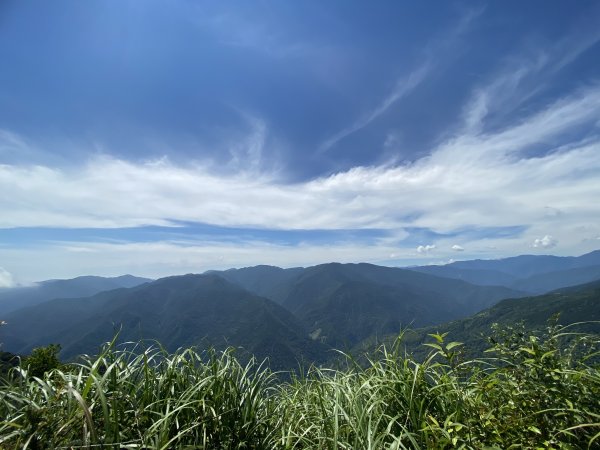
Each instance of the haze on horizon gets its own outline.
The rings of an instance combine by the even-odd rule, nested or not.
[[[204,2],[60,0],[52,2],[7,0],[0,7],[0,287],[49,278],[67,278],[85,274],[158,276],[253,265],[304,266],[333,261],[362,262],[396,266],[531,254],[579,255],[600,248],[600,6],[595,1],[418,2]]]

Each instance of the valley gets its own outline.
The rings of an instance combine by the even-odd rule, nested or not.
[[[82,277],[70,280],[45,281],[34,286],[0,290],[0,311],[7,324],[0,328],[1,350],[25,356],[35,348],[55,344],[61,345],[60,358],[71,360],[83,354],[93,355],[117,334],[117,342],[158,342],[169,352],[185,347],[226,349],[234,346],[242,358],[268,359],[274,370],[292,370],[312,364],[325,365],[335,360],[338,350],[360,353],[382,342],[389,342],[404,330],[407,348],[412,352],[424,353],[420,346],[432,332],[448,332],[452,339],[467,343],[474,351],[482,352],[486,344],[482,336],[489,334],[493,322],[508,326],[523,322],[529,330],[544,327],[551,315],[560,314],[561,323],[600,320],[600,293],[597,287],[600,250],[578,257],[524,256],[499,260],[473,260],[446,265],[402,268],[362,264],[331,263],[304,268],[284,269],[272,266],[259,266],[169,277],[155,280],[125,276],[116,278]],[[589,324],[585,331],[599,332],[598,324]]]

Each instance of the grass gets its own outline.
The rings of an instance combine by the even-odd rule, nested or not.
[[[447,336],[432,334],[430,357],[420,363],[401,353],[401,339],[391,348],[383,347],[363,365],[348,357],[344,369],[310,368],[306,373],[283,378],[255,360],[242,365],[231,350],[223,352],[183,350],[171,355],[160,348],[119,350],[110,345],[99,356],[47,372],[43,377],[31,377],[24,368],[17,368],[0,388],[0,448],[5,449],[316,449],[509,449],[573,449],[600,448],[600,372],[597,362],[599,337],[573,333],[570,328],[552,325],[542,334],[532,334],[518,328],[499,331],[487,359],[463,360],[461,344],[447,341]]]

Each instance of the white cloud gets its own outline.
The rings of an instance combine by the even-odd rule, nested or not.
[[[533,242],[532,246],[535,248],[552,248],[556,246],[558,242],[556,239],[549,235],[546,235],[542,238],[536,238]]]
[[[473,21],[482,13],[483,9],[474,9],[466,12],[452,29],[447,30],[436,39],[432,39],[422,50],[425,55],[417,67],[397,79],[392,88],[382,100],[373,108],[366,112],[351,125],[332,135],[320,145],[319,151],[326,151],[346,137],[364,128],[384,114],[394,105],[419,87],[437,65],[438,68],[444,59],[454,54],[454,47],[465,32],[470,28]]]
[[[488,81],[474,90],[471,100],[467,103],[464,113],[465,128],[467,132],[480,132],[485,119],[489,113],[499,114],[505,117],[516,115],[520,106],[551,84],[552,78],[563,69],[600,41],[600,31],[595,27],[584,27],[580,30],[571,30],[567,37],[554,42],[548,42],[542,47],[537,46],[533,48],[526,44],[522,46],[526,51],[503,62],[498,72]],[[544,82],[539,82],[542,75]]]
[[[527,244],[539,248],[552,248],[560,241],[560,251],[572,254],[596,250],[598,239],[581,240],[581,236],[600,236],[600,209],[596,206],[600,193],[600,136],[583,131],[596,125],[600,112],[600,85],[594,83],[521,115],[500,127],[485,127],[488,118],[510,110],[513,100],[503,104],[503,98],[519,97],[528,85],[524,80],[559,61],[550,54],[512,72],[505,71],[487,85],[477,89],[464,111],[460,131],[431,149],[430,155],[410,164],[362,167],[290,185],[263,171],[262,150],[268,135],[267,123],[248,115],[251,134],[237,146],[230,147],[233,167],[224,175],[208,164],[175,165],[165,158],[140,164],[104,156],[93,157],[84,165],[65,168],[47,165],[0,163],[0,228],[27,227],[98,228],[152,225],[176,225],[176,221],[193,221],[228,227],[272,229],[350,229],[379,228],[392,232],[396,238],[363,245],[274,247],[264,242],[228,246],[207,244],[168,245],[173,262],[187,259],[200,267],[201,262],[234,266],[261,262],[286,265],[341,260],[383,261],[391,257],[401,261],[416,256],[413,242],[402,250],[403,228],[425,228],[441,234],[452,233],[452,238],[436,238],[436,257],[448,258],[460,249],[453,241],[460,230],[476,230],[488,227],[518,227],[522,233],[501,237],[458,236],[457,240],[468,249],[462,256],[493,257],[519,253]],[[63,250],[66,268],[91,267],[100,250],[106,263],[123,249],[146,256],[144,270],[152,271],[151,255],[162,255],[160,247],[147,247],[137,253],[134,247],[101,247],[82,243]],[[0,132],[0,155],[37,152],[28,139],[5,130]],[[384,101],[356,124],[368,123],[401,98],[406,87],[400,82]],[[10,268],[21,280],[28,269],[27,262],[15,270],[13,262],[21,259],[17,250],[11,253]],[[409,86],[417,87],[420,77],[426,75],[426,69],[417,70]],[[28,263],[53,259],[48,252],[46,258],[30,257]],[[225,258],[226,264],[212,258],[210,251]],[[598,40],[591,36],[580,51]],[[421,245],[420,254],[433,250]],[[567,59],[551,70],[559,70]],[[540,150],[532,157],[531,147]],[[551,224],[552,236],[545,235]],[[575,141],[573,136],[589,136]]]
[[[382,101],[374,108],[350,126],[338,132],[323,142],[320,147],[320,151],[326,151],[338,142],[348,136],[365,127],[382,115],[394,104],[419,86],[430,72],[431,66],[430,62],[426,62],[406,76],[397,80],[394,87]]]
[[[452,250],[461,252],[465,250],[464,249],[462,246],[456,244],[451,246]]]
[[[60,170],[46,166],[0,165],[0,228],[34,226],[69,227],[121,227],[147,225],[169,225],[173,221],[194,221],[223,226],[287,229],[323,229],[378,228],[397,230],[406,227],[424,227],[440,233],[476,227],[524,226],[530,229],[530,243],[549,220],[548,210],[560,210],[561,214],[551,218],[558,237],[562,241],[561,231],[576,224],[590,226],[590,233],[599,233],[600,211],[595,206],[600,195],[600,139],[590,139],[565,146],[551,147],[545,156],[522,157],[514,151],[534,141],[544,142],[567,122],[576,127],[600,113],[600,88],[595,87],[558,102],[514,126],[490,135],[455,137],[434,150],[431,155],[412,164],[389,167],[356,167],[348,171],[295,184],[283,184],[269,176],[241,171],[233,175],[221,175],[202,165],[177,166],[164,159],[137,164],[104,156],[91,159],[86,166]]]
[[[38,280],[53,278],[68,278],[80,275],[118,276],[127,273],[141,276],[156,277],[186,273],[200,273],[206,270],[269,264],[284,267],[307,266],[335,261],[345,263],[360,261],[381,264],[388,262],[392,253],[400,260],[419,262],[413,249],[399,249],[387,244],[375,245],[367,243],[303,244],[293,246],[253,241],[227,242],[174,242],[162,241],[149,243],[71,243],[63,245],[59,243],[37,247],[3,249],[3,255],[10,260],[15,273],[20,273],[19,279]],[[50,259],[54,262],[51,266],[43,263]],[[82,251],[74,250],[80,246]]]
[[[15,282],[11,273],[10,273],[6,270],[4,268],[0,267],[0,288],[8,288],[13,287],[15,286]]]
[[[428,245],[422,246],[424,245],[419,245],[417,248],[417,252],[422,254],[427,253],[428,253],[436,248],[436,245]]]

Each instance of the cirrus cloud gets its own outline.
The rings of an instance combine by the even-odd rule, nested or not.
[[[473,124],[486,120],[480,105],[472,105],[477,111],[466,115],[470,125],[432,149],[429,155],[414,162],[390,166],[358,166],[348,170],[295,183],[283,182],[277,175],[257,171],[219,172],[214,167],[196,162],[185,166],[173,163],[166,158],[148,161],[129,161],[105,155],[90,158],[83,166],[59,167],[37,164],[0,163],[0,229],[45,227],[64,228],[117,228],[153,225],[180,227],[183,222],[197,222],[222,227],[271,230],[343,230],[376,229],[389,231],[390,236],[367,245],[342,245],[329,247],[325,253],[311,247],[309,258],[306,246],[282,247],[272,254],[273,260],[257,260],[257,255],[268,255],[269,242],[252,243],[253,262],[324,262],[339,254],[342,260],[386,260],[388,254],[408,261],[419,241],[404,242],[409,229],[429,230],[428,244],[416,248],[421,258],[435,250],[436,256],[448,258],[451,252],[461,251],[453,240],[459,240],[474,255],[502,255],[520,253],[532,245],[536,248],[554,248],[560,240],[560,250],[570,253],[593,250],[594,237],[600,234],[600,212],[596,206],[600,193],[600,136],[594,132],[574,140],[585,127],[594,127],[600,112],[600,85],[591,85],[561,98],[531,114],[492,132]],[[220,249],[230,255],[231,266],[250,259],[240,245],[228,247],[203,245],[218,254]],[[486,228],[518,230],[505,236],[479,236],[471,231]],[[28,140],[8,132],[0,134],[0,139],[26,146]],[[67,252],[87,257],[88,264],[95,255],[83,244],[80,250]],[[258,158],[264,130],[258,134],[252,155]],[[184,246],[169,246],[172,255],[181,254],[185,260]],[[497,92],[486,93],[486,102],[493,102]],[[531,147],[544,145],[543,151],[531,152]],[[114,246],[102,251],[118,252]],[[553,235],[544,234],[551,227]]]

